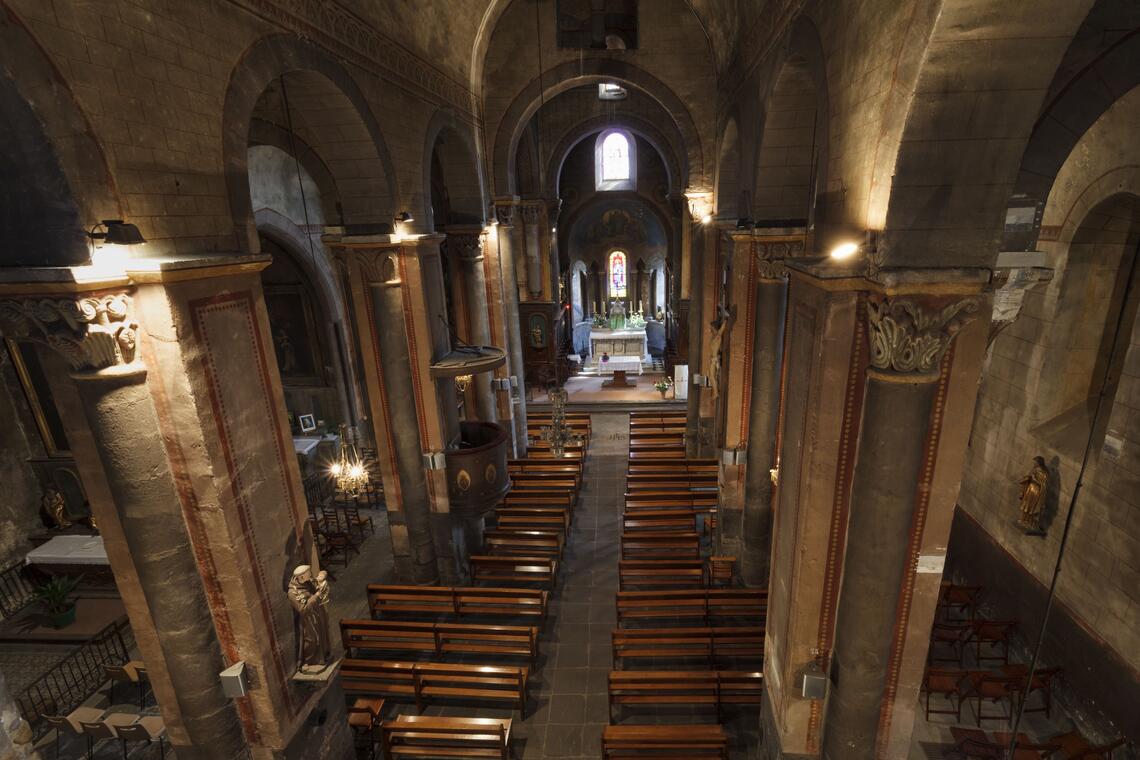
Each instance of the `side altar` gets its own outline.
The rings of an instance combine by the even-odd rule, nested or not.
[[[599,362],[604,352],[611,357],[635,357],[643,361],[649,361],[646,328],[601,329],[595,328],[590,332],[591,354],[591,359],[594,364]]]

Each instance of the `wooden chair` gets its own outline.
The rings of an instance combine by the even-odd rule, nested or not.
[[[1008,620],[1004,621],[976,620],[971,623],[972,629],[968,641],[973,641],[976,646],[975,658],[979,664],[989,661],[999,661],[1004,665],[1009,665],[1009,639],[1018,625],[1017,621]],[[988,646],[991,650],[998,649],[1000,653],[983,656],[982,651],[983,646]]]
[[[1042,696],[1042,706],[1033,708],[1023,707],[1023,712],[1045,712],[1046,717],[1051,717],[1052,694],[1053,682],[1062,673],[1062,668],[1058,667],[1039,668],[1035,671],[1033,680],[1030,685],[1025,682],[1028,676],[1028,666],[1021,664],[1011,664],[1002,666],[1001,672],[1009,677],[1019,679],[1020,701],[1025,703],[1033,693],[1040,692]]]
[[[67,715],[57,715],[41,714],[42,718],[55,729],[55,750],[54,757],[60,757],[59,750],[59,745],[61,734],[66,733],[73,736],[82,736],[84,732],[82,724],[86,722],[98,722],[104,716],[105,711],[92,707],[80,706]]]
[[[118,729],[136,722],[139,718],[138,714],[120,713],[111,713],[96,721],[81,721],[82,731],[87,741],[87,753],[90,758],[96,745],[100,742],[107,739],[113,740],[118,739]]]
[[[951,662],[960,667],[962,663],[963,648],[966,641],[973,631],[971,624],[965,623],[957,623],[949,624],[936,622],[932,629],[930,647],[928,651],[928,663],[945,662]],[[949,647],[954,657],[938,656],[937,647]]]
[[[954,714],[956,722],[961,723],[961,709],[964,691],[964,683],[967,675],[966,671],[958,668],[949,669],[937,668],[927,668],[922,685],[922,690],[925,694],[925,708],[926,720],[929,721],[931,715]],[[931,709],[931,696],[940,696],[950,701],[954,709],[948,710]]]
[[[946,622],[969,622],[974,620],[976,608],[977,598],[984,588],[980,586],[965,586],[943,583],[940,590],[939,607]],[[964,617],[951,617],[952,610],[964,613]]]
[[[969,685],[963,698],[976,700],[975,716],[977,725],[981,726],[983,720],[1001,720],[1012,723],[1015,701],[1020,683],[1019,679],[983,671],[970,671],[966,674]],[[983,706],[987,701],[999,707],[1003,703],[1008,704],[1008,710],[989,714],[983,713]]]
[[[1049,755],[1056,748],[1056,744],[1034,744],[1026,734],[1018,734],[1018,747],[1012,758],[1008,758],[1008,747],[1011,735],[1007,733],[996,732],[992,740],[983,730],[953,726],[949,729],[955,743],[951,749],[944,753],[944,757],[959,760],[1041,760]]]
[[[1123,747],[1127,744],[1127,740],[1123,737],[1107,744],[1099,745],[1093,745],[1076,730],[1049,738],[1049,743],[1056,745],[1058,754],[1052,756],[1051,760],[1105,760],[1111,760],[1116,749]]]
[[[115,683],[122,683],[134,685],[138,688],[139,707],[141,711],[145,706],[145,698],[146,680],[139,676],[138,667],[143,664],[136,659],[120,665],[103,665],[104,670],[110,680],[109,704],[113,705],[115,701]]]
[[[734,578],[734,570],[736,558],[731,556],[712,556],[708,558],[708,575],[710,585],[717,586],[731,586]]]
[[[369,531],[370,535],[374,535],[375,531],[372,519],[370,516],[360,514],[359,502],[346,503],[343,508],[344,517],[347,529],[351,532],[356,530],[363,540],[363,530],[366,526]]]
[[[157,739],[160,749],[160,760],[165,757],[165,750],[164,741],[166,734],[165,726],[161,716],[153,715],[141,716],[136,722],[118,726],[116,732],[123,745],[124,760],[127,758],[127,743],[132,741],[137,742],[144,742],[149,745]]]

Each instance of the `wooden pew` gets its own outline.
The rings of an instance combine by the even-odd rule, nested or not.
[[[547,591],[512,588],[412,586],[369,584],[367,590],[370,610],[374,619],[393,614],[438,615],[459,617],[470,616],[529,617],[546,618],[549,596]]]
[[[634,621],[673,619],[684,619],[700,621],[705,626],[712,625],[714,620],[722,619],[745,618],[762,621],[766,615],[767,591],[763,589],[678,589],[657,591],[619,591],[615,598],[619,626]]]
[[[498,529],[485,531],[484,536],[484,553],[496,555],[531,556],[549,556],[557,559],[561,559],[564,546],[564,536],[560,531],[524,530],[511,531]]]
[[[552,590],[555,583],[557,571],[557,560],[549,557],[531,556],[507,556],[473,555],[469,558],[469,563],[473,582],[538,583],[548,585]]]
[[[521,656],[535,662],[538,652],[538,628],[534,626],[490,626],[483,624],[469,624],[346,619],[339,621],[342,643],[348,656],[357,655],[364,651],[413,652],[426,653],[437,657],[449,654]]]
[[[517,473],[510,473],[512,491],[531,490],[564,490],[576,492],[580,486],[580,476],[575,474],[536,473],[521,472]]]
[[[560,462],[570,460],[582,460],[584,457],[582,450],[566,449],[561,457],[556,457],[553,451],[545,447],[536,447],[532,446],[528,448],[528,458],[533,459],[548,459]]]
[[[671,628],[657,629],[616,629],[612,631],[613,660],[616,669],[621,669],[625,659],[667,658],[704,658],[710,668],[715,668],[717,664],[728,660],[745,659],[758,659],[763,662],[764,630],[762,626],[740,627]]]
[[[510,718],[459,718],[410,715],[401,715],[392,721],[386,721],[381,724],[383,755],[385,759],[438,757],[459,758],[494,758],[509,760],[512,722]]]
[[[627,493],[635,493],[646,490],[662,490],[668,488],[691,491],[716,490],[718,486],[718,476],[714,473],[707,475],[691,475],[686,472],[682,471],[675,473],[666,473],[627,474]]]
[[[512,474],[521,473],[531,473],[538,474],[549,473],[559,475],[574,475],[580,479],[582,468],[582,462],[578,460],[561,461],[521,459],[510,459],[508,463],[508,472]]]
[[[665,450],[631,450],[629,454],[629,458],[631,462],[635,461],[639,463],[643,462],[652,461],[656,462],[674,460],[685,460],[685,451],[684,447],[678,447]]]
[[[704,588],[707,584],[704,563],[698,559],[660,559],[656,560],[619,560],[619,590],[626,590],[631,586],[647,589]]]
[[[473,701],[508,701],[514,704],[525,719],[529,666],[476,665],[448,664],[429,662],[409,662],[347,658],[342,661],[340,672],[342,686],[346,694],[413,700],[421,712],[427,702],[437,699],[457,699]]]
[[[684,705],[713,707],[719,717],[724,707],[730,705],[760,705],[763,693],[763,677],[761,671],[610,671],[609,673],[609,703],[612,715],[612,706],[671,706]]]
[[[663,464],[652,462],[646,462],[642,463],[632,462],[627,465],[629,475],[679,472],[683,471],[692,474],[717,474],[719,465],[715,459],[685,459],[679,462],[671,462]]]
[[[656,760],[728,760],[728,739],[722,725],[697,724],[693,725],[608,725],[603,728],[602,742],[603,760],[627,760],[633,758],[652,758]]]
[[[568,532],[570,524],[570,510],[564,507],[500,507],[495,509],[496,523],[498,530],[521,531],[538,530]]]
[[[700,534],[694,533],[623,533],[621,539],[621,559],[670,559],[677,558],[700,559]]]
[[[568,510],[576,504],[576,492],[572,491],[540,490],[520,491],[511,490],[504,498],[502,504],[507,507],[540,506],[562,507]]]
[[[654,510],[628,511],[623,514],[623,530],[626,534],[645,533],[696,533],[696,515],[691,509],[686,513],[679,510],[665,510]]]

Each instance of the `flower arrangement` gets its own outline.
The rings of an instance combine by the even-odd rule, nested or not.
[[[626,319],[626,326],[634,329],[639,329],[646,326],[646,320],[641,312],[634,312]]]
[[[592,323],[593,327],[598,328],[604,328],[608,327],[608,321],[604,314],[596,313],[593,317]]]
[[[663,398],[668,390],[673,384],[672,380],[667,376],[654,383],[653,387],[660,392]]]

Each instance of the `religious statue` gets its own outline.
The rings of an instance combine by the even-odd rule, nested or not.
[[[1041,456],[1036,456],[1033,461],[1033,469],[1019,481],[1020,514],[1017,523],[1025,533],[1040,534],[1044,532],[1041,523],[1047,486],[1049,478],[1049,473],[1044,460]]]
[[[718,309],[718,317],[711,324],[715,331],[710,342],[710,361],[709,378],[713,399],[719,397],[723,358],[723,344],[727,333],[731,326],[732,316],[730,312],[721,305]]]
[[[310,565],[301,565],[294,569],[288,588],[288,597],[299,618],[298,635],[298,664],[300,673],[317,673],[323,670],[331,663],[332,651],[329,633],[329,620],[327,608],[330,597],[330,591],[327,572],[322,570],[314,578]]]
[[[44,492],[42,499],[42,505],[44,510],[49,516],[57,528],[64,529],[69,527],[74,523],[67,517],[66,510],[66,502],[61,492],[53,486],[49,486]]]

